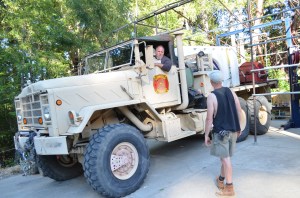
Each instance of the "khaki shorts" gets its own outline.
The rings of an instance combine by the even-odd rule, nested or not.
[[[222,158],[230,157],[232,156],[235,149],[237,137],[237,133],[235,132],[230,132],[229,135],[224,136],[223,140],[220,140],[219,135],[215,133],[215,135],[213,132],[212,141],[212,146],[210,152],[211,155]]]

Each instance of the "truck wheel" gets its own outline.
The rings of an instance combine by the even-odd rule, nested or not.
[[[250,115],[250,119],[251,121],[250,128],[250,132],[253,136],[255,132],[255,124],[254,107],[256,110],[256,123],[257,135],[261,135],[266,134],[270,126],[271,116],[271,109],[268,101],[266,97],[262,96],[257,96],[256,99],[256,104],[254,104],[254,101],[252,96],[250,97],[249,97],[247,101],[251,117]]]
[[[59,156],[51,155],[37,155],[37,161],[38,165],[41,170],[42,174],[47,177],[51,178],[57,181],[63,181],[77,177],[81,175],[82,175],[83,171],[82,166],[77,160],[69,155],[57,155]]]
[[[126,124],[114,124],[112,125],[108,125],[101,129],[91,137],[90,141],[86,149],[84,157],[84,174],[88,182],[95,191],[107,197],[122,197],[131,193],[138,189],[144,181],[149,169],[149,151],[147,143],[141,133],[136,128]]]
[[[241,130],[242,131],[241,135],[237,138],[237,142],[241,142],[245,140],[246,140],[247,136],[248,138],[250,128],[249,113],[248,106],[245,100],[244,99],[239,97],[239,101],[241,106],[242,112],[242,120],[240,124]]]

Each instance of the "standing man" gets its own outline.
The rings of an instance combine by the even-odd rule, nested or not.
[[[223,78],[221,71],[217,70],[213,70],[209,75],[211,84],[215,90],[211,93],[210,93],[207,99],[207,115],[205,127],[205,143],[207,147],[211,145],[211,149],[210,154],[220,158],[221,162],[221,168],[220,175],[216,179],[216,184],[220,191],[221,192],[216,192],[216,196],[234,196],[235,194],[233,186],[232,175],[232,170],[231,157],[234,151],[237,137],[239,136],[241,131],[239,122],[241,114],[241,109],[239,101],[237,95],[228,88],[222,86],[222,82]],[[209,134],[212,128],[213,124],[212,137],[210,141]],[[224,186],[224,181],[227,183]]]
[[[156,66],[160,68],[164,71],[170,71],[172,64],[171,60],[168,57],[164,56],[164,51],[165,51],[163,46],[161,45],[160,45],[156,47],[154,61],[154,66]]]

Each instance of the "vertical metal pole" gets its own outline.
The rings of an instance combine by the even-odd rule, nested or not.
[[[134,23],[134,38],[137,38],[137,25],[138,24]]]
[[[136,2],[135,15],[135,20],[136,22],[138,18],[138,1],[136,0],[135,4]],[[135,33],[134,38],[137,38],[137,25],[135,21],[134,25],[134,35]]]
[[[291,24],[290,22],[291,20],[289,16],[286,16],[285,19],[285,23],[286,35],[287,41],[286,39],[287,45],[288,48],[292,47],[292,43],[291,36],[292,38],[291,29]]]
[[[291,93],[290,98],[290,107],[291,117],[287,124],[285,125],[284,129],[292,128],[296,128],[300,126],[300,115],[299,100],[299,96],[292,93],[299,90],[299,85],[297,78],[297,66],[294,67],[289,67],[288,70],[290,90]],[[291,30],[291,20],[290,16],[286,16],[285,21],[286,36],[287,40],[286,39],[288,50],[288,64],[293,64],[292,54],[294,53],[293,49],[295,49],[291,39],[292,35]]]
[[[219,46],[220,46],[220,39],[218,35],[216,38],[216,45]]]
[[[267,43],[265,43],[265,66],[267,67],[268,66],[268,62],[266,61],[268,61],[267,54]],[[268,41],[268,36],[267,39]]]
[[[245,56],[245,49],[244,44],[245,46],[245,41],[244,39],[240,39],[239,42],[239,52],[241,56],[240,57],[240,62],[242,62],[242,63],[246,61]],[[244,32],[240,32],[239,35],[240,38],[244,38]],[[239,21],[243,21],[242,17],[242,13],[239,13]],[[244,24],[240,24],[238,27],[239,29],[243,29],[241,28],[246,27],[242,25]]]
[[[286,16],[285,18],[285,22],[286,38],[287,38],[286,42],[288,50],[288,64],[292,64],[292,60],[291,53],[292,55],[291,48],[293,46],[291,38],[292,34],[291,33],[291,28],[290,17]],[[290,88],[290,92],[293,92],[292,88],[293,86],[293,80],[294,76],[293,71],[293,67],[289,67],[288,69],[289,83]],[[291,93],[290,98],[290,107],[291,117],[288,124],[293,125],[293,96]],[[289,129],[292,126],[288,126]]]
[[[166,22],[166,27],[168,30],[168,17],[167,12],[165,12]]]
[[[257,109],[256,108],[256,96],[253,96],[254,113],[254,143],[258,142],[257,141],[257,139],[256,118],[257,118],[256,113]],[[249,27],[250,41],[251,61],[252,70],[254,69],[253,58],[253,50],[252,41],[252,29],[251,21],[249,21]],[[254,72],[252,72],[252,78],[253,90],[253,94],[257,93],[256,92],[255,87],[255,81]],[[248,0],[248,6],[247,4],[248,14],[248,20],[251,20],[250,10],[251,12],[250,4],[250,0]]]
[[[156,23],[158,23],[157,19],[157,15],[155,13],[155,23],[156,29],[155,30],[157,36],[158,33],[158,24]]]

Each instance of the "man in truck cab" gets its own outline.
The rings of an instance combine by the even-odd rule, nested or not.
[[[164,47],[161,45],[160,45],[156,47],[154,59],[154,66],[156,66],[160,68],[164,71],[170,71],[172,64],[171,60],[166,56],[164,55],[165,51]]]
[[[207,116],[205,126],[205,142],[206,146],[211,146],[211,155],[215,156],[220,158],[221,162],[221,168],[220,175],[216,179],[217,187],[221,190],[215,194],[220,197],[229,196],[234,196],[235,194],[233,186],[232,177],[232,170],[231,157],[233,154],[235,147],[237,138],[240,134],[241,129],[240,127],[241,107],[237,95],[227,87],[223,87],[222,84],[223,77],[220,70],[213,70],[209,75],[211,84],[214,89],[209,95],[207,99]],[[209,135],[213,125],[212,136],[212,141],[210,140]],[[227,182],[224,186],[224,179]]]

